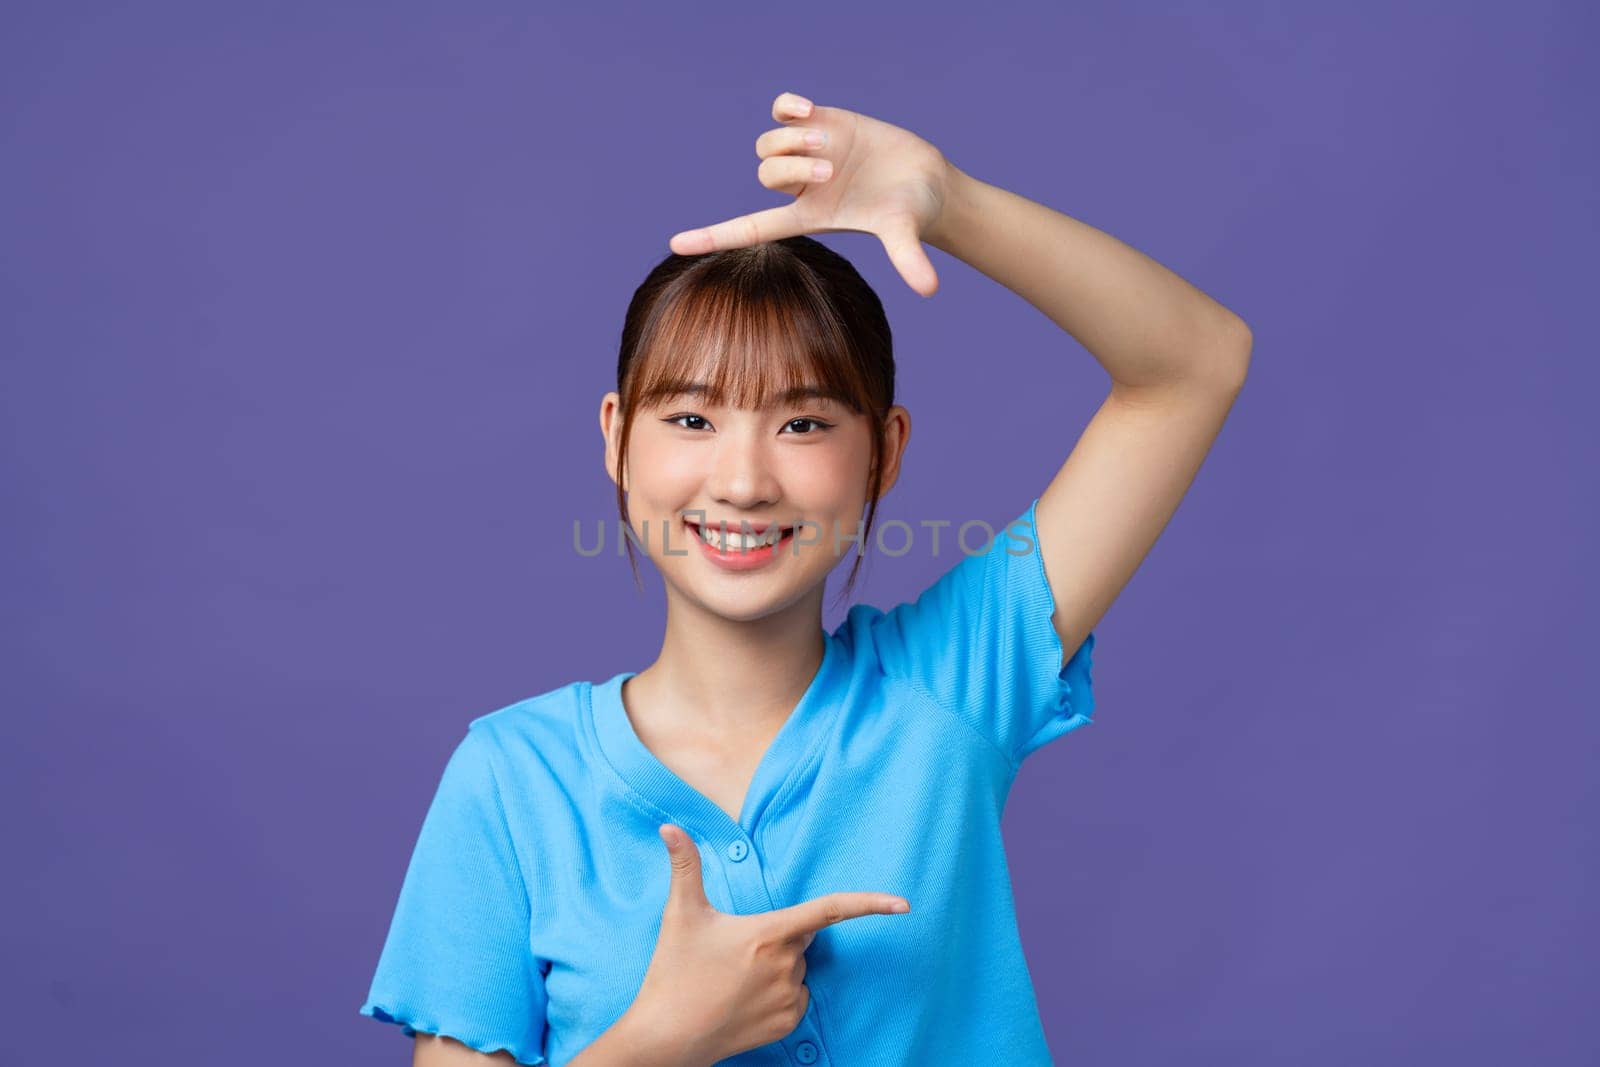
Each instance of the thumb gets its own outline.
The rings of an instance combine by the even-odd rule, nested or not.
[[[667,908],[709,908],[710,904],[704,891],[700,859],[698,849],[690,838],[678,827],[672,824],[662,824],[658,829],[658,833],[666,843],[671,861],[671,872]]]
[[[924,249],[914,220],[909,216],[896,216],[884,222],[882,231],[878,235],[892,264],[911,288],[924,297],[930,297],[937,292],[939,284],[938,276]]]

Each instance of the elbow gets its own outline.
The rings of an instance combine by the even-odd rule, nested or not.
[[[1248,370],[1253,342],[1253,334],[1248,325],[1239,317],[1227,311],[1218,322],[1213,322],[1201,335],[1204,339],[1197,347],[1199,353],[1193,356],[1195,369],[1189,377],[1191,381],[1200,383],[1208,391],[1232,397],[1242,389]]]
[[[1158,368],[1156,377],[1134,382],[1113,378],[1113,387],[1125,395],[1162,395],[1173,392],[1231,403],[1243,387],[1248,370],[1253,342],[1252,332],[1245,322],[1230,312],[1224,312],[1189,331],[1176,346],[1178,350],[1164,367]]]
[[[1248,325],[1241,318],[1238,322],[1239,334],[1237,352],[1237,385],[1242,386],[1247,373],[1253,346],[1253,333]]]

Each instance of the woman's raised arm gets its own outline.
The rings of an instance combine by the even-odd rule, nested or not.
[[[1083,345],[1111,376],[1111,391],[1039,499],[1036,511],[1037,544],[1057,608],[1052,622],[1068,657],[1098,624],[1167,525],[1218,434],[1244,382],[1253,335],[1242,319],[1165,267],[1100,230],[1012,192],[978,180],[949,164],[942,210],[922,236],[927,243],[957,257],[1022,296]],[[1051,395],[1028,366],[1027,388],[1019,391],[1023,418],[1048,418]]]

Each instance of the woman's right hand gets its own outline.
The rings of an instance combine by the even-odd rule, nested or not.
[[[806,969],[805,953],[818,929],[855,917],[909,911],[909,902],[896,895],[863,891],[831,893],[787,908],[750,915],[725,914],[712,907],[705,894],[698,848],[679,827],[667,823],[657,830],[667,845],[671,863],[671,879],[656,948],[630,1012],[640,1028],[663,1046],[682,1050],[686,1062],[706,1065],[791,1034],[807,1011],[810,993],[803,983]]]

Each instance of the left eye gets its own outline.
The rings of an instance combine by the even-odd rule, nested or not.
[[[819,428],[827,428],[829,424],[825,423],[820,420],[805,417],[790,420],[785,427],[791,427],[798,423],[805,424],[809,424]],[[808,435],[814,431],[806,431],[798,435]]]

